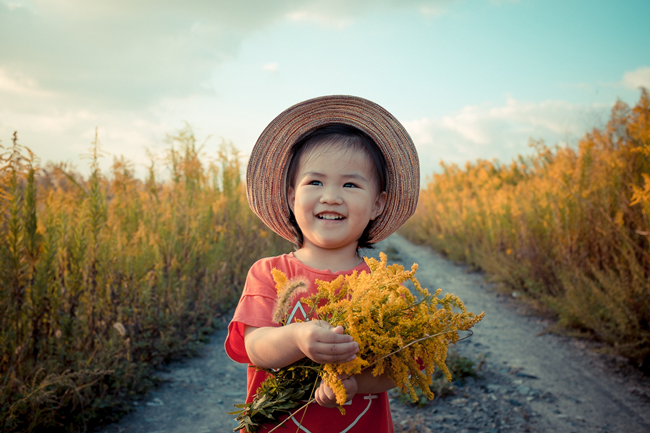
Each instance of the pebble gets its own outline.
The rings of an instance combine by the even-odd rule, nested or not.
[[[533,375],[528,374],[520,372],[519,372],[515,374],[517,375],[515,376],[531,379],[538,379],[538,377]]]
[[[507,392],[507,388],[503,386],[499,385],[492,384],[488,384],[487,387],[488,390],[492,392],[497,392],[501,394],[503,394]]]
[[[523,396],[527,396],[528,395],[530,391],[530,387],[529,387],[525,385],[521,385],[516,388],[518,393]]]
[[[532,388],[524,384],[523,380],[508,374],[503,375],[496,370],[491,370],[487,363],[481,377],[449,396],[439,398],[421,408],[408,404],[401,403],[397,398],[390,404],[396,433],[419,432],[468,432],[537,431],[530,406]],[[488,377],[491,383],[485,382]],[[547,397],[552,398],[550,392]],[[527,397],[520,401],[523,396]]]

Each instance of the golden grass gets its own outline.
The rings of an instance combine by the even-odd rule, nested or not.
[[[419,209],[402,231],[409,239],[430,245],[454,259],[465,261],[486,271],[502,282],[550,306],[557,314],[562,326],[577,328],[605,342],[644,368],[650,368],[650,99],[643,88],[638,104],[633,109],[620,101],[614,106],[610,121],[602,130],[596,129],[582,137],[576,150],[568,147],[549,149],[541,142],[531,142],[537,153],[531,157],[520,157],[509,165],[482,160],[464,167],[443,164],[444,172],[433,176],[432,180],[421,193]]]
[[[158,181],[153,161],[146,181],[135,178],[132,164],[124,159],[115,159],[110,174],[101,173],[98,166],[100,150],[97,140],[90,157],[91,175],[86,180],[62,164],[39,167],[37,159],[14,138],[11,147],[4,148],[0,163],[0,383],[0,425],[3,431],[81,431],[97,419],[119,412],[127,399],[152,385],[152,368],[176,355],[188,353],[219,323],[218,316],[237,300],[249,266],[258,258],[286,251],[290,246],[266,228],[248,208],[237,155],[232,146],[223,145],[217,157],[207,163],[191,131],[187,128],[170,140],[165,166],[169,171],[169,181]]]

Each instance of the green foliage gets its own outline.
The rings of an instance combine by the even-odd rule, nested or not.
[[[10,148],[0,147],[0,372],[0,431],[84,431],[100,418],[110,419],[120,413],[128,399],[154,385],[153,368],[177,355],[189,354],[219,323],[219,316],[237,300],[248,269],[256,259],[286,251],[290,245],[269,231],[247,207],[244,186],[240,180],[240,162],[234,147],[224,144],[215,159],[208,159],[189,128],[169,138],[168,156],[164,163],[170,174],[168,181],[159,181],[154,158],[145,182],[135,178],[132,164],[123,158],[115,160],[108,176],[99,170],[100,144],[96,138],[89,156],[91,172],[87,180],[63,164],[49,164],[39,168],[37,158],[19,144],[15,134]]]
[[[249,403],[234,405],[242,410],[228,413],[234,415],[239,424],[233,431],[244,429],[249,433],[256,433],[263,424],[277,420],[279,416],[291,413],[292,409],[298,407],[303,399],[310,400],[318,381],[322,366],[308,358],[304,358],[288,366],[277,370],[261,369],[269,373],[269,377],[261,384],[254,399]]]

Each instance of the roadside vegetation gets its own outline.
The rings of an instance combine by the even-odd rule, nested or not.
[[[0,418],[2,431],[85,431],[97,420],[119,414],[131,397],[147,390],[154,382],[154,368],[176,356],[190,353],[221,321],[219,315],[236,302],[250,265],[260,257],[286,252],[290,246],[265,227],[249,209],[240,175],[240,163],[236,150],[225,144],[212,160],[205,156],[189,128],[170,138],[166,157],[161,168],[166,180],[160,179],[153,159],[145,181],[135,178],[133,164],[124,159],[115,159],[109,174],[99,170],[101,149],[96,139],[89,160],[92,174],[86,179],[64,163],[39,165],[38,159],[14,137],[10,145],[0,148]]]
[[[633,108],[619,101],[614,107],[608,124],[585,135],[576,148],[566,147],[549,148],[542,142],[530,142],[537,152],[531,157],[520,156],[509,164],[483,160],[461,166],[443,164],[443,173],[433,175],[431,181],[421,193],[419,207],[416,214],[400,232],[412,241],[429,245],[454,260],[462,261],[485,271],[512,291],[522,292],[533,302],[555,313],[560,328],[607,343],[610,349],[628,358],[646,372],[650,371],[650,99],[647,91],[642,89],[639,103]]]
[[[0,148],[0,427],[4,432],[83,431],[128,409],[128,401],[155,384],[155,368],[176,356],[190,354],[221,321],[220,315],[236,302],[249,267],[258,258],[288,251],[291,247],[256,218],[248,208],[237,151],[225,144],[214,158],[206,157],[189,128],[170,138],[165,161],[152,161],[145,180],[136,179],[132,162],[116,158],[108,174],[98,169],[101,150],[97,139],[89,156],[90,174],[86,179],[66,163],[40,165],[37,157],[19,143],[17,136]],[[430,245],[450,257],[486,271],[504,285],[556,313],[559,326],[606,343],[646,371],[650,371],[650,98],[644,89],[635,108],[618,102],[606,127],[587,133],[576,149],[565,147],[548,148],[542,142],[532,142],[536,154],[505,164],[482,160],[465,166],[445,165],[422,192],[418,212],[401,231],[409,240]],[[458,377],[473,376],[478,368],[459,356]],[[438,380],[433,391],[443,396],[452,386]]]

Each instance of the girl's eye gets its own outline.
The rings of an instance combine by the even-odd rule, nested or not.
[[[308,186],[309,185],[321,186],[322,184],[322,182],[317,180],[312,180],[308,182]]]
[[[356,188],[357,186],[356,184],[348,182],[343,185],[346,188]]]

